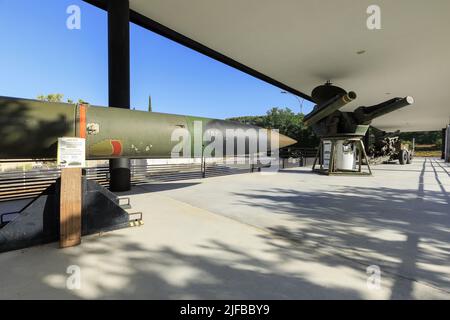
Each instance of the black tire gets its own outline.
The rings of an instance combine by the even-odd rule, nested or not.
[[[412,163],[413,155],[411,151],[408,151],[408,156],[406,164],[407,162],[407,164],[411,164]]]
[[[409,156],[408,157],[408,152],[405,150],[400,150],[399,155],[399,163],[402,165],[406,164],[408,160]]]

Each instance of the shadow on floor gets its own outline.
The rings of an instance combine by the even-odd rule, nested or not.
[[[194,186],[199,184],[202,182],[165,182],[163,183],[144,183],[133,186],[130,191],[122,192],[115,192],[119,196],[125,196],[130,195],[143,194],[153,192],[172,190]]]
[[[424,282],[450,292],[450,271],[449,267],[450,255],[450,200],[436,172],[436,164],[429,160],[424,162],[416,189],[402,190],[385,187],[375,188],[342,186],[328,192],[305,192],[285,189],[251,190],[245,193],[235,193],[243,204],[264,208],[266,212],[285,214],[295,227],[273,226],[269,228],[272,233],[289,240],[302,251],[313,253],[318,247],[335,251],[334,255],[341,255],[367,265],[379,265],[384,270],[405,278]],[[412,288],[405,288],[405,283],[401,281],[393,285],[391,299],[412,298]],[[435,178],[442,191],[424,190],[424,175],[426,171],[435,173]],[[326,263],[326,259],[320,261]]]
[[[324,283],[299,270],[288,272],[282,268],[297,260],[328,270],[355,269],[355,264],[363,270],[369,265],[379,265],[382,271],[397,275],[391,287],[390,299],[411,299],[415,295],[412,279],[450,292],[450,278],[448,268],[450,257],[449,236],[450,232],[449,197],[444,188],[439,191],[426,190],[424,184],[424,172],[436,169],[436,165],[425,161],[415,189],[401,190],[390,188],[341,187],[322,193],[272,188],[268,190],[251,190],[245,193],[236,193],[237,199],[244,204],[265,208],[274,214],[288,214],[292,221],[302,221],[293,228],[275,225],[270,228],[271,234],[260,235],[266,245],[265,253],[275,258],[269,261],[256,255],[243,244],[239,246],[231,246],[216,240],[205,241],[199,248],[210,252],[203,255],[179,251],[167,246],[152,249],[114,233],[84,242],[82,247],[61,251],[51,246],[33,248],[24,255],[9,253],[0,255],[0,266],[9,272],[0,276],[0,298],[46,298],[175,299],[328,299],[357,299],[364,298],[359,291],[340,285]],[[69,265],[81,265],[83,272],[83,293],[65,289],[66,270]],[[192,183],[145,185],[140,192],[145,193],[161,189],[187,187]],[[442,175],[434,178],[442,187]],[[280,242],[274,235],[289,241]],[[360,281],[365,284],[363,276]]]
[[[286,249],[274,248],[278,250],[276,261],[268,261],[253,255],[243,247],[232,247],[219,241],[211,241],[200,248],[204,250],[210,250],[209,256],[184,253],[169,247],[162,247],[156,250],[150,250],[140,243],[132,242],[119,235],[110,233],[100,238],[83,244],[83,249],[73,248],[64,251],[46,246],[27,253],[27,263],[33,263],[33,268],[28,270],[24,267],[12,268],[8,276],[0,276],[0,284],[3,288],[0,297],[4,299],[29,298],[50,299],[76,299],[80,298],[99,299],[295,299],[358,299],[362,298],[359,292],[355,290],[331,285],[320,285],[309,279],[306,273],[277,271],[277,266],[282,265],[289,258],[285,253]],[[82,290],[69,290],[65,288],[67,276],[66,271],[68,266],[80,266],[82,274],[81,284]],[[3,268],[23,263],[21,257],[2,255],[0,258]],[[20,277],[23,287],[18,286],[16,278]],[[50,265],[42,261],[52,261]],[[223,255],[229,255],[226,260]],[[94,256],[98,259],[88,259]]]

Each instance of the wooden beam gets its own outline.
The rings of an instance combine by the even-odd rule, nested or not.
[[[82,203],[82,173],[81,168],[65,168],[61,170],[60,210],[60,247],[63,248],[79,245],[81,242],[81,225]]]

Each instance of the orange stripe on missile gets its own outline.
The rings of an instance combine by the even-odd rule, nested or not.
[[[86,138],[86,112],[87,106],[82,104],[80,105],[79,106],[79,138]]]
[[[122,153],[122,145],[121,141],[117,140],[111,140],[111,144],[113,149],[112,154],[112,156],[120,156]]]

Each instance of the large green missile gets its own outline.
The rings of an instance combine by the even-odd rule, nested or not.
[[[190,140],[191,156],[198,156],[209,142],[201,142],[199,151],[194,140],[199,134],[201,140],[208,131],[213,143],[217,139],[223,139],[223,155],[241,155],[251,153],[249,146],[256,142],[259,153],[295,144],[295,140],[275,132],[268,134],[266,147],[261,148],[262,136],[254,135],[260,128],[230,121],[180,115],[91,106],[82,104],[52,103],[34,100],[5,97],[0,97],[0,159],[39,159],[56,158],[57,152],[57,139],[61,137],[80,137],[86,139],[86,159],[136,158],[164,158],[173,156],[173,150],[180,142],[177,137],[187,133]],[[225,150],[230,138],[237,142],[231,150]],[[240,139],[244,139],[246,148],[240,148],[236,145]],[[232,132],[236,137],[229,136]]]

